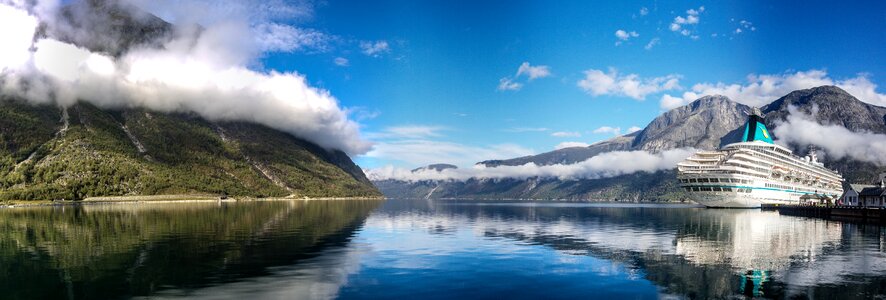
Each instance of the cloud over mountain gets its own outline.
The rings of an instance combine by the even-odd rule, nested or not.
[[[659,153],[652,153],[644,151],[619,151],[603,153],[581,162],[573,164],[560,164],[539,166],[533,163],[516,166],[508,166],[486,167],[482,165],[476,165],[472,168],[436,170],[422,169],[415,172],[405,169],[389,166],[365,171],[369,179],[374,181],[391,179],[410,182],[426,180],[455,181],[462,181],[470,179],[501,179],[505,178],[520,179],[537,177],[544,178],[557,178],[563,180],[592,179],[604,178],[644,171],[649,172],[674,168],[675,164],[691,155],[696,150],[688,148],[682,148],[663,151]]]
[[[818,123],[812,115],[805,114],[793,106],[788,108],[790,113],[785,121],[779,124],[774,130],[775,135],[779,138],[778,143],[801,145],[814,145],[819,147],[831,157],[838,159],[846,157],[862,161],[869,162],[882,166],[886,166],[886,135],[867,132],[853,132],[842,126],[834,125],[823,125]],[[814,115],[817,108],[813,108]]]
[[[309,140],[329,149],[339,149],[352,154],[366,153],[372,145],[360,137],[358,124],[348,118],[346,111],[328,91],[311,86],[303,75],[296,72],[256,71],[248,67],[267,46],[260,41],[252,38],[253,26],[237,21],[206,24],[198,30],[189,25],[176,28],[173,38],[156,41],[161,47],[136,46],[117,55],[91,51],[51,37],[35,36],[40,22],[89,38],[104,33],[87,31],[59,20],[58,5],[50,1],[26,2],[0,2],[0,24],[4,29],[0,35],[0,91],[38,102],[54,102],[66,107],[82,99],[104,108],[125,107],[142,107],[163,112],[192,112],[210,120],[248,121],[266,125]],[[81,23],[96,15],[82,14],[76,16]],[[286,50],[286,43],[275,41],[277,49]],[[135,8],[121,3],[117,8],[125,10]]]

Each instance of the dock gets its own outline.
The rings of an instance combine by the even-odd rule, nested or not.
[[[764,204],[762,207],[763,210],[774,210],[784,215],[797,216],[816,217],[821,218],[864,221],[874,223],[886,223],[886,209],[878,208],[873,208],[850,206],[835,206],[813,205],[790,205]]]

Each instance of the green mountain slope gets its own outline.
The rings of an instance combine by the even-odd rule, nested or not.
[[[159,113],[138,109],[102,110],[87,103],[79,103],[65,110],[48,105],[35,106],[12,99],[1,99],[0,105],[0,200],[26,200],[79,199],[100,196],[179,194],[223,194],[254,197],[351,197],[380,195],[357,166],[343,152],[325,150],[314,144],[263,126],[239,122],[210,122],[191,114]]]

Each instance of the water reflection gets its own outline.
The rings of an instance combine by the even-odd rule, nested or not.
[[[286,201],[227,204],[162,204],[24,208],[0,211],[0,292],[1,299],[109,299],[160,294],[198,296],[192,293],[206,287],[233,284],[254,278],[263,278],[279,272],[274,267],[299,265],[328,252],[324,249],[340,247],[347,244],[354,231],[379,203],[373,201],[321,202]],[[297,276],[316,277],[316,282],[330,281],[325,272],[304,271]],[[340,283],[330,288],[332,296]]]
[[[847,299],[881,297],[886,291],[886,232],[882,227],[787,216],[756,210],[721,210],[673,206],[614,206],[608,205],[454,202],[419,200],[389,200],[383,203],[374,201],[327,201],[255,202],[224,204],[163,204],[33,208],[0,210],[0,299],[66,299],[163,298],[257,299],[400,298],[442,299],[461,298],[670,298],[725,298],[746,296],[773,298],[817,297]]]
[[[850,224],[825,220],[783,216],[777,213],[754,210],[718,210],[698,208],[624,207],[578,205],[453,203],[420,201],[387,202],[367,222],[367,227],[422,229],[429,234],[457,234],[460,228],[470,228],[474,236],[489,239],[503,238],[531,245],[543,245],[565,255],[581,255],[604,259],[623,264],[626,271],[637,270],[648,280],[661,287],[663,293],[695,298],[718,298],[743,295],[781,298],[785,297],[808,296],[851,298],[865,298],[883,293],[886,286],[886,256],[884,252],[884,232],[880,226]]]

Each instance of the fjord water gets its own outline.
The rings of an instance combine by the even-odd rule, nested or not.
[[[105,205],[0,209],[0,299],[25,299],[205,298],[209,299],[404,298],[442,299],[495,298],[718,298],[740,296],[775,298],[869,298],[886,293],[886,227],[780,215],[776,212],[753,210],[720,210],[674,205],[604,205],[560,203],[459,202],[420,200],[354,201],[288,201],[217,203]]]

